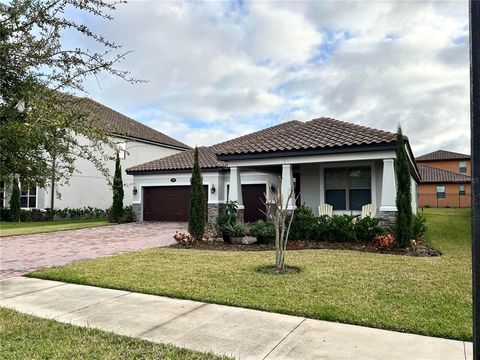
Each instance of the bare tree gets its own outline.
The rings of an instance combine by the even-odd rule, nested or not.
[[[267,218],[273,222],[276,232],[275,240],[276,252],[276,268],[277,272],[283,272],[285,267],[285,256],[289,234],[294,215],[295,209],[294,205],[296,200],[294,186],[292,186],[285,200],[280,187],[275,193],[272,192],[270,196],[270,206],[267,206],[267,210],[266,214]]]

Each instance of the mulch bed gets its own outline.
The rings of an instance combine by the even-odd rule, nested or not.
[[[287,250],[320,249],[327,249],[350,250],[373,253],[390,254],[423,257],[430,257],[439,256],[442,254],[430,246],[423,240],[417,240],[417,251],[410,248],[401,248],[385,249],[379,248],[371,244],[362,244],[345,242],[343,243],[338,243],[323,241],[296,241],[289,241],[287,245]],[[226,243],[222,241],[209,241],[207,242],[201,242],[187,245],[183,244],[176,244],[169,246],[173,248],[183,248],[201,250],[228,251],[268,251],[275,250],[275,244],[269,244],[255,243],[250,245],[246,245]]]

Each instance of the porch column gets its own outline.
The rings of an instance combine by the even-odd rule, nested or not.
[[[241,181],[240,172],[239,168],[235,167],[230,167],[230,173],[229,196],[229,200],[233,201],[237,201],[238,207],[238,209],[244,209],[241,185]]]
[[[381,202],[379,210],[382,212],[397,212],[396,203],[396,184],[394,164],[394,159],[384,159],[383,162],[382,192],[381,193]]]
[[[282,167],[282,179],[281,186],[282,202],[282,206],[284,209],[287,204],[288,197],[292,188],[294,187],[293,175],[292,168],[291,164],[283,164]],[[295,203],[295,199],[291,198],[289,203],[287,207],[287,209],[293,209]]]

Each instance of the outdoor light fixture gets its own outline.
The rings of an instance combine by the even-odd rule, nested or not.
[[[214,194],[216,191],[215,186],[212,184],[210,192],[212,193],[210,194]]]
[[[276,189],[274,185],[271,185],[270,188],[271,192],[274,193],[276,192]]]
[[[132,191],[133,195],[136,195],[138,191],[136,187],[134,186]]]

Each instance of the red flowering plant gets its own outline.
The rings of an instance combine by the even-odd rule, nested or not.
[[[193,244],[194,240],[194,239],[190,234],[177,231],[173,237],[178,244],[189,245]]]
[[[385,249],[390,249],[394,248],[397,244],[395,238],[392,233],[389,233],[385,234],[377,235],[374,239],[374,243],[377,247]]]

